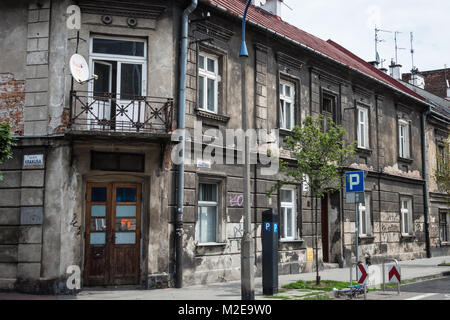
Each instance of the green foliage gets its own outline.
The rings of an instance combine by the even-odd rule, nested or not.
[[[297,163],[295,167],[289,166],[287,162],[280,158],[280,171],[285,174],[286,179],[280,181],[268,191],[268,197],[276,190],[280,189],[284,184],[292,182],[299,183],[306,183],[309,187],[314,197],[322,197],[326,192],[342,188],[340,177],[340,164],[351,156],[355,150],[356,142],[345,146],[343,139],[346,132],[342,127],[334,123],[330,117],[326,120],[327,125],[326,130],[323,129],[324,119],[322,115],[316,118],[310,116],[306,117],[302,127],[296,125],[292,131],[292,136],[286,137],[286,146],[295,156]]]
[[[289,289],[296,289],[300,290],[301,289],[326,291],[329,292],[333,290],[333,288],[340,290],[348,287],[350,284],[349,282],[345,282],[330,280],[322,280],[320,285],[316,285],[315,281],[307,281],[299,280],[299,281],[282,286],[282,288]]]
[[[437,162],[438,166],[434,173],[434,178],[436,182],[439,189],[450,195],[450,136],[445,142],[444,146],[443,155],[437,153]]]
[[[16,139],[12,137],[11,126],[9,122],[0,122],[0,164],[4,163],[8,159],[12,158],[12,147],[15,146],[15,141]],[[0,171],[0,180],[2,180],[2,174]]]

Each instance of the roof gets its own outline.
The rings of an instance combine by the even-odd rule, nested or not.
[[[431,109],[434,113],[438,114],[447,119],[450,120],[450,101],[442,98],[438,96],[419,87],[413,85],[409,83],[405,82],[402,81],[403,84],[412,90],[423,96],[431,105]]]
[[[247,15],[248,21],[255,23],[293,41],[305,46],[348,67],[356,70],[387,85],[414,97],[422,101],[426,101],[423,97],[391,77],[331,40],[325,41],[298,28],[284,21],[279,17],[252,5],[250,5]],[[235,16],[242,17],[246,4],[241,0],[204,0],[209,4],[219,8]]]

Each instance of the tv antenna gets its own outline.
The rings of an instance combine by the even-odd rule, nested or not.
[[[379,64],[383,62],[380,59],[380,57],[378,51],[378,44],[384,42],[386,42],[386,40],[382,39],[380,39],[379,34],[379,32],[392,33],[392,31],[385,30],[379,29],[375,26],[375,58],[376,60]]]
[[[410,52],[411,52],[412,68],[412,70],[413,72],[416,68],[414,64],[414,55],[415,51],[413,45],[414,35],[413,37],[413,32],[410,32],[410,36],[411,48]]]
[[[398,50],[404,50],[407,48],[399,48],[398,45],[397,36],[398,34],[402,34],[402,32],[396,31],[394,33],[395,49],[395,63],[398,64]]]

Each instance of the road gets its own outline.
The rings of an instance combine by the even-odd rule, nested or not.
[[[382,291],[370,292],[368,295],[368,299],[373,300],[450,300],[450,276],[440,278],[431,280],[422,281],[400,286],[401,295],[397,295],[397,288],[392,288],[388,289],[384,292]]]

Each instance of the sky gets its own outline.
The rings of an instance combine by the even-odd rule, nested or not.
[[[441,69],[446,65],[450,68],[450,0],[308,0],[285,0],[285,2],[292,10],[282,4],[281,18],[285,21],[324,40],[332,39],[352,52],[367,61],[375,61],[375,27],[392,32],[380,32],[379,37],[385,41],[378,44],[378,51],[381,59],[386,61],[382,65],[388,67],[391,61],[395,56],[394,31],[402,32],[397,35],[398,47],[403,49],[398,49],[398,63],[402,65],[402,73],[410,72],[412,67],[410,35],[413,31],[414,64],[421,71]]]

